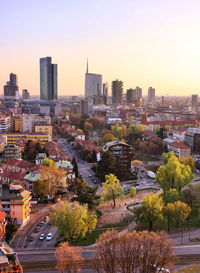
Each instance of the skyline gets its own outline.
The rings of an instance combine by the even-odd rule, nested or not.
[[[0,93],[3,94],[3,88],[11,72],[17,74],[19,89],[27,88],[31,95],[39,95],[40,90],[39,69],[39,58],[49,56],[58,64],[58,96],[84,94],[84,82],[87,60],[89,60],[89,73],[103,74],[103,82],[109,82],[109,91],[111,87],[111,81],[118,79],[124,81],[124,92],[129,88],[142,87],[144,96],[148,94],[148,87],[152,86],[156,91],[156,95],[190,95],[199,93],[200,87],[199,67],[200,59],[200,40],[196,37],[200,21],[198,11],[200,7],[200,3],[194,0],[189,2],[184,0],[167,1],[169,3],[162,3],[156,0],[148,1],[134,1],[126,0],[122,2],[118,0],[88,1],[72,3],[68,1],[60,0],[59,3],[45,0],[41,2],[37,0],[32,2],[12,0],[8,3],[0,3],[0,23],[2,27],[0,31],[1,38],[0,47]]]

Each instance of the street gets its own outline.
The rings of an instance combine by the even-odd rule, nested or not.
[[[74,157],[75,158],[77,162],[79,173],[80,177],[83,177],[90,186],[98,186],[96,185],[100,182],[98,178],[94,176],[96,175],[95,174],[91,168],[91,163],[88,163],[81,159],[77,152],[74,149],[65,139],[59,139],[58,142],[61,146],[65,155],[67,155],[70,161],[72,161]]]

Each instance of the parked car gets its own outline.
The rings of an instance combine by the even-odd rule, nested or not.
[[[35,231],[35,233],[38,233],[40,229],[39,226],[36,226]]]
[[[34,238],[33,236],[29,236],[28,239],[29,242],[31,242],[35,239]]]
[[[43,240],[45,237],[44,233],[43,235],[42,233],[39,238],[39,240]]]
[[[50,241],[52,238],[52,233],[48,233],[48,234],[46,238],[47,241]]]
[[[42,220],[39,225],[41,227],[43,227],[45,224]]]

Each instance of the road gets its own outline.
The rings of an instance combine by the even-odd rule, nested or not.
[[[76,151],[73,148],[70,143],[66,142],[68,141],[64,139],[59,139],[58,142],[61,146],[65,155],[67,155],[70,161],[72,161],[74,157],[75,158],[77,162],[79,173],[79,175],[83,177],[90,186],[95,186],[100,182],[98,178],[94,176],[96,175],[95,174],[91,168],[91,164],[86,162],[80,158],[80,157]]]

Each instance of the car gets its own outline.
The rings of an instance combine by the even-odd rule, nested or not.
[[[39,238],[39,240],[43,240],[45,237],[46,236],[42,233]]]
[[[92,175],[89,175],[89,178],[92,178]]]
[[[35,233],[38,233],[40,229],[39,226],[36,226],[35,229]]]
[[[43,227],[45,224],[42,220],[39,225],[41,227]]]
[[[34,238],[33,236],[29,236],[28,239],[29,242],[33,242]]]
[[[48,234],[46,238],[47,241],[50,241],[52,238],[52,233],[48,233]]]
[[[47,217],[46,215],[43,219],[44,222],[47,222]]]

